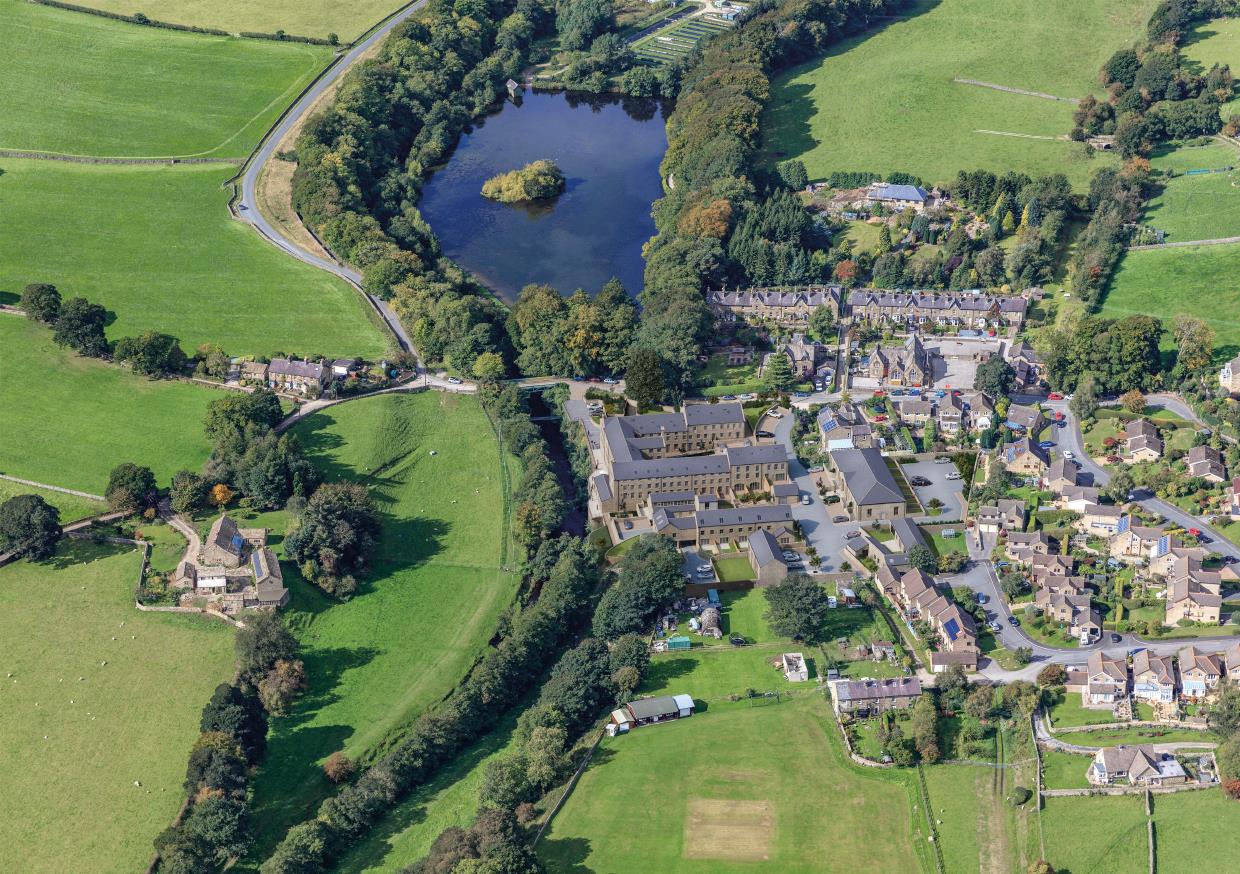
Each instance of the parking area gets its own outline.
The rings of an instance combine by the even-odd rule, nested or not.
[[[940,515],[944,519],[963,519],[963,507],[961,499],[964,484],[962,479],[950,480],[946,478],[948,474],[957,472],[955,465],[950,463],[936,463],[933,459],[899,466],[925,508],[932,499],[936,498],[942,503],[943,511]],[[926,486],[918,486],[913,483],[913,477],[923,477],[931,483]]]
[[[714,572],[709,553],[687,548],[682,551],[682,569],[684,574],[694,582],[700,583],[717,582],[717,578]],[[699,572],[700,567],[709,567],[709,572]]]

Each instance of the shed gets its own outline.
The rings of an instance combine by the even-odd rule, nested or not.
[[[785,678],[791,682],[807,681],[809,679],[808,666],[803,653],[783,653],[782,658],[782,665]]]
[[[691,647],[691,641],[689,637],[682,635],[677,635],[669,638],[667,642],[667,648],[669,651],[684,650],[689,650]]]

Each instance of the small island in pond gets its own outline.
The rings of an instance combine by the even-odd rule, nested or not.
[[[562,172],[553,161],[543,159],[534,161],[520,169],[497,175],[489,179],[483,184],[481,192],[484,197],[503,203],[514,203],[530,201],[547,200],[555,197],[563,191],[565,186],[565,178]]]

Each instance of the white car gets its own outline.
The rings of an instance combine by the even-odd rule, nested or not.
[[[450,384],[457,385],[462,384],[462,380],[459,378],[454,376],[450,376],[445,380]]]
[[[1065,450],[1063,453],[1064,458],[1068,460],[1073,460],[1075,457],[1075,453],[1070,450]]]
[[[699,573],[711,573],[713,570],[712,566],[708,564],[699,565],[695,570]]]
[[[838,605],[837,597],[833,596],[828,596],[828,605],[829,609],[836,609]]]
[[[769,418],[779,419],[783,417],[783,414],[779,412],[778,408],[772,408],[766,412],[766,416],[771,417]]]
[[[812,505],[813,499],[811,495],[806,494],[801,497],[801,505]]]
[[[799,554],[793,551],[784,551],[781,556],[786,560],[791,561],[796,560],[800,558]]]
[[[945,480],[957,480],[961,479],[961,474],[957,471],[952,471],[945,475]]]
[[[738,396],[739,401],[752,401],[757,399],[756,394],[746,393]]]

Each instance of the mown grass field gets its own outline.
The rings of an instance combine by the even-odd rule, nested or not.
[[[1082,145],[1061,140],[1072,128],[1072,103],[1009,93],[952,81],[963,78],[1076,99],[1096,89],[1098,68],[1115,49],[1130,45],[1143,31],[1155,0],[1016,0],[998,5],[984,0],[937,0],[915,5],[905,17],[839,45],[822,58],[790,70],[775,80],[764,124],[766,158],[772,162],[796,157],[804,161],[811,179],[823,179],[833,171],[909,172],[921,176],[927,185],[951,180],[960,169],[1018,170],[1032,174],[1063,172],[1080,188],[1094,170],[1115,160],[1100,154],[1088,159]]]
[[[0,503],[18,495],[31,494],[37,495],[59,510],[61,523],[64,524],[101,513],[106,512],[106,504],[52,490],[31,487],[0,478]]]
[[[0,148],[84,155],[125,156],[245,156],[290,101],[329,62],[333,51],[327,47],[200,35],[145,27],[13,0],[0,0],[0,19],[4,20],[0,56]],[[131,2],[122,6],[126,14],[135,11]],[[147,14],[155,15],[162,10],[147,6]]]
[[[719,704],[686,720],[637,730],[605,741],[537,848],[549,871],[570,871],[781,872],[922,871],[924,861],[917,855],[926,844],[912,812],[907,772],[867,772],[844,761],[839,735],[824,701],[816,695],[764,707]]]
[[[1156,796],[1154,800],[1154,815],[1157,859],[1157,870],[1162,874],[1197,874],[1204,868],[1214,871],[1240,871],[1240,845],[1228,838],[1235,816],[1234,801],[1227,799],[1218,788]]]
[[[1176,315],[1186,314],[1204,318],[1216,332],[1216,356],[1221,359],[1229,358],[1240,352],[1240,288],[1235,281],[1236,264],[1240,262],[1240,243],[1127,252],[1123,255],[1106,293],[1102,309],[1103,315],[1117,317],[1133,314],[1146,314],[1162,319],[1168,328]],[[1164,347],[1171,342],[1164,337]]]
[[[1162,182],[1162,190],[1147,203],[1143,219],[1145,223],[1165,232],[1167,242],[1177,242],[1228,237],[1240,235],[1240,170],[1193,176],[1181,176]],[[1236,152],[1232,163],[1240,164],[1240,152]]]
[[[155,329],[177,335],[188,353],[203,342],[218,342],[230,355],[272,353],[379,356],[387,349],[385,336],[369,320],[360,296],[338,278],[289,257],[227,214],[228,192],[219,186],[235,171],[218,165],[156,166],[103,166],[32,160],[5,160],[0,178],[0,239],[5,240],[5,257],[0,260],[0,289],[17,293],[29,282],[55,283],[65,298],[81,296],[106,307],[117,315],[107,330],[111,339]]]
[[[1068,871],[1077,874],[1131,874],[1148,870],[1147,818],[1144,809],[1144,800],[1139,796],[1102,797],[1098,796],[1048,797],[1041,815],[1047,861],[1058,871]]]
[[[475,398],[428,393],[363,399],[326,410],[300,422],[294,431],[329,481],[347,479],[366,483],[383,513],[383,534],[373,571],[350,602],[335,604],[302,580],[287,563],[283,571],[293,597],[286,618],[302,642],[311,691],[286,718],[273,721],[267,761],[255,780],[253,808],[260,835],[256,856],[269,849],[288,825],[310,816],[331,788],[319,769],[322,761],[336,749],[363,760],[397,739],[413,719],[454,687],[494,634],[498,614],[513,598],[519,580],[507,564],[516,560],[506,547],[508,523],[499,447]]]
[[[131,601],[140,559],[136,550],[67,540],[53,559],[46,564],[17,563],[0,570],[0,635],[4,676],[0,688],[0,843],[5,869],[39,874],[68,871],[129,872],[144,870],[152,854],[152,839],[172,821],[182,801],[182,782],[189,750],[198,734],[199,713],[216,685],[231,678],[233,629],[202,618],[138,612]]]
[[[324,38],[336,32],[342,42],[356,39],[386,16],[404,5],[400,0],[352,0],[348,3],[340,3],[329,0],[266,0],[262,3],[250,3],[239,0],[164,0],[157,8],[149,7],[148,14],[161,20],[176,23],[220,28],[230,32],[251,31],[273,33],[278,30],[297,35]],[[90,0],[89,5],[100,9],[131,15],[133,4],[123,0]]]
[[[53,344],[50,329],[15,316],[1,315],[0,320],[0,383],[3,387],[3,419],[7,439],[0,441],[0,472],[40,482],[103,495],[111,468],[127,460],[151,467],[160,485],[165,487],[178,468],[199,469],[210,450],[201,425],[208,403],[221,395],[216,390],[181,382],[153,381],[133,375],[129,370],[93,359],[84,359]]]
[[[1198,67],[1197,72],[1204,73],[1215,63],[1229,64],[1234,71],[1240,67],[1240,18],[1223,18],[1209,21],[1198,26],[1187,34],[1183,46],[1183,54],[1191,61],[1195,61]],[[1240,94],[1221,106],[1221,114],[1224,119],[1240,111]]]

